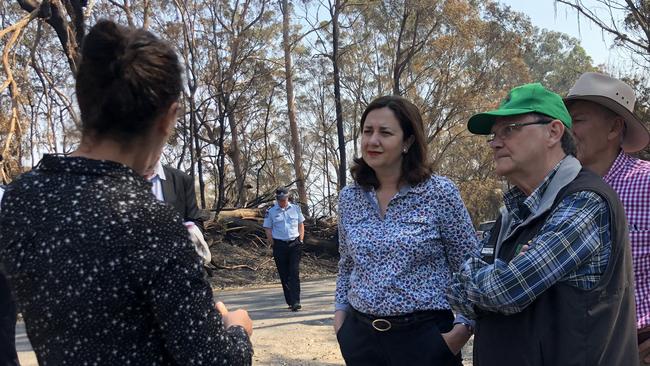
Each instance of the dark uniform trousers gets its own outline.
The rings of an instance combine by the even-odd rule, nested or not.
[[[290,306],[293,306],[300,303],[300,291],[299,264],[301,256],[301,246],[298,238],[290,241],[280,240],[273,238],[273,255],[280,278],[286,303]]]

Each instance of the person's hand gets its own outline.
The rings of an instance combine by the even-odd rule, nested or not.
[[[640,344],[639,345],[639,354],[642,364],[650,364],[650,339],[646,339],[645,341]]]
[[[529,249],[529,245],[526,244],[521,247],[520,251],[517,256],[520,256],[527,252]]]
[[[334,315],[334,326],[335,334],[338,334],[339,331],[344,322],[347,315],[346,311],[342,310],[337,310]]]
[[[462,348],[472,335],[469,330],[464,324],[455,324],[453,328],[449,332],[441,334],[450,351],[455,355],[456,355],[460,352]]]
[[[225,305],[221,302],[217,302],[215,306],[217,310],[221,314],[225,327],[228,328],[234,326],[242,326],[250,338],[252,336],[253,330],[253,324],[246,310],[240,309],[230,312],[227,309]]]

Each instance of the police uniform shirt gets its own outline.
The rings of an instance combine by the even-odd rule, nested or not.
[[[304,217],[298,205],[288,203],[287,207],[281,208],[277,203],[267,211],[264,221],[263,227],[272,229],[272,237],[277,240],[290,241],[295,239],[299,236],[298,225],[304,222]]]

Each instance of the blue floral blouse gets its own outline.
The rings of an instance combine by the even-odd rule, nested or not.
[[[339,244],[340,258],[335,299],[336,310],[345,309],[350,305],[358,311],[379,316],[391,316],[411,313],[416,311],[450,309],[445,293],[454,272],[458,271],[465,258],[478,250],[478,241],[469,216],[456,187],[449,179],[432,175],[428,180],[411,187],[403,187],[390,201],[383,219],[380,215],[378,202],[374,190],[366,190],[355,184],[344,188],[339,195]]]

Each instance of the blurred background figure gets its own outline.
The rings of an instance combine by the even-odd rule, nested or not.
[[[281,187],[276,190],[276,204],[267,211],[263,225],[265,229],[268,244],[273,248],[273,255],[282,285],[285,300],[290,310],[295,312],[301,309],[300,298],[300,288],[299,267],[304,236],[304,218],[300,206],[289,202],[289,195],[286,188]]]
[[[207,266],[211,261],[211,255],[209,247],[204,238],[203,231],[204,229],[202,216],[197,204],[196,198],[194,181],[191,176],[177,169],[162,165],[159,156],[155,163],[148,167],[144,174],[145,178],[152,183],[152,192],[159,201],[163,201],[174,207],[183,219],[183,223],[187,228],[198,255],[202,258],[204,266]]]

